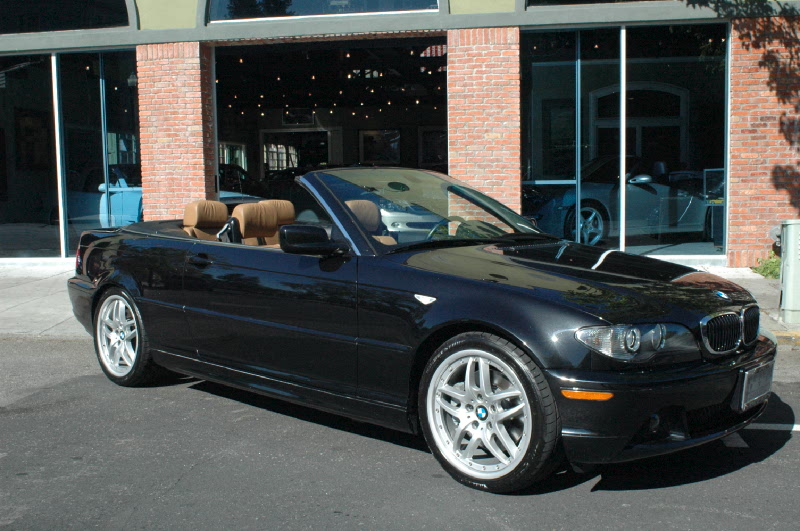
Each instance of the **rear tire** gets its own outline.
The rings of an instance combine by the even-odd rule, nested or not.
[[[131,296],[124,290],[112,287],[103,294],[94,315],[94,344],[99,363],[103,371],[109,379],[120,386],[133,387],[150,383],[167,373],[166,370],[158,366],[152,361],[147,338],[139,311]]]
[[[444,343],[429,360],[423,373],[418,399],[421,424],[425,438],[433,454],[448,473],[456,480],[473,488],[499,493],[517,491],[549,475],[557,462],[557,448],[560,432],[560,417],[554,399],[542,371],[528,355],[508,341],[489,333],[469,332],[457,336]]]

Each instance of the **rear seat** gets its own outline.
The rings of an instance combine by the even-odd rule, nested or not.
[[[228,218],[228,213],[226,205],[222,202],[209,200],[198,200],[186,205],[184,214],[183,229],[186,233],[193,237],[204,240],[217,241],[217,233],[222,229]]]
[[[276,247],[280,247],[277,242],[278,234],[278,223],[277,212],[274,206],[262,202],[260,203],[245,203],[235,206],[232,217],[238,221],[238,228],[241,234],[241,243],[246,245]],[[266,242],[276,240],[274,244]]]
[[[260,204],[264,204],[275,210],[277,218],[277,230],[273,236],[265,238],[264,244],[270,246],[279,246],[279,237],[278,232],[282,226],[295,223],[295,209],[293,204],[287,200],[272,199],[268,200],[260,201]]]

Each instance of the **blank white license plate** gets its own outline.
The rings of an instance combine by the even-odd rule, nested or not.
[[[764,401],[770,393],[773,376],[774,365],[774,361],[745,371],[743,375],[743,384],[740,407],[740,411],[744,411]]]

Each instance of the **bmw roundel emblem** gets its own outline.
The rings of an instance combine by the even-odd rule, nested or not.
[[[721,291],[715,291],[714,293],[716,296],[725,300],[731,300],[731,297],[727,294]]]
[[[479,406],[476,410],[476,415],[478,419],[482,421],[486,419],[488,417],[488,413],[487,409],[483,406]]]

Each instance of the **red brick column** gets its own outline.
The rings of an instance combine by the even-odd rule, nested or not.
[[[800,217],[800,122],[798,118],[798,97],[800,93],[800,73],[798,60],[790,56],[792,37],[800,25],[798,20],[773,18],[734,20],[732,36],[730,101],[731,106],[730,141],[729,224],[727,254],[729,267],[755,266],[758,258],[767,256],[773,242],[768,236],[768,230],[782,220]]]
[[[448,30],[448,118],[449,174],[463,181],[519,211],[521,206],[521,149],[520,32],[518,27],[507,28]]]
[[[143,185],[143,208],[145,220],[181,218],[185,204],[197,199],[215,198],[214,143],[212,57],[211,49],[197,42],[143,45],[137,47],[137,68],[140,120],[140,147]]]

